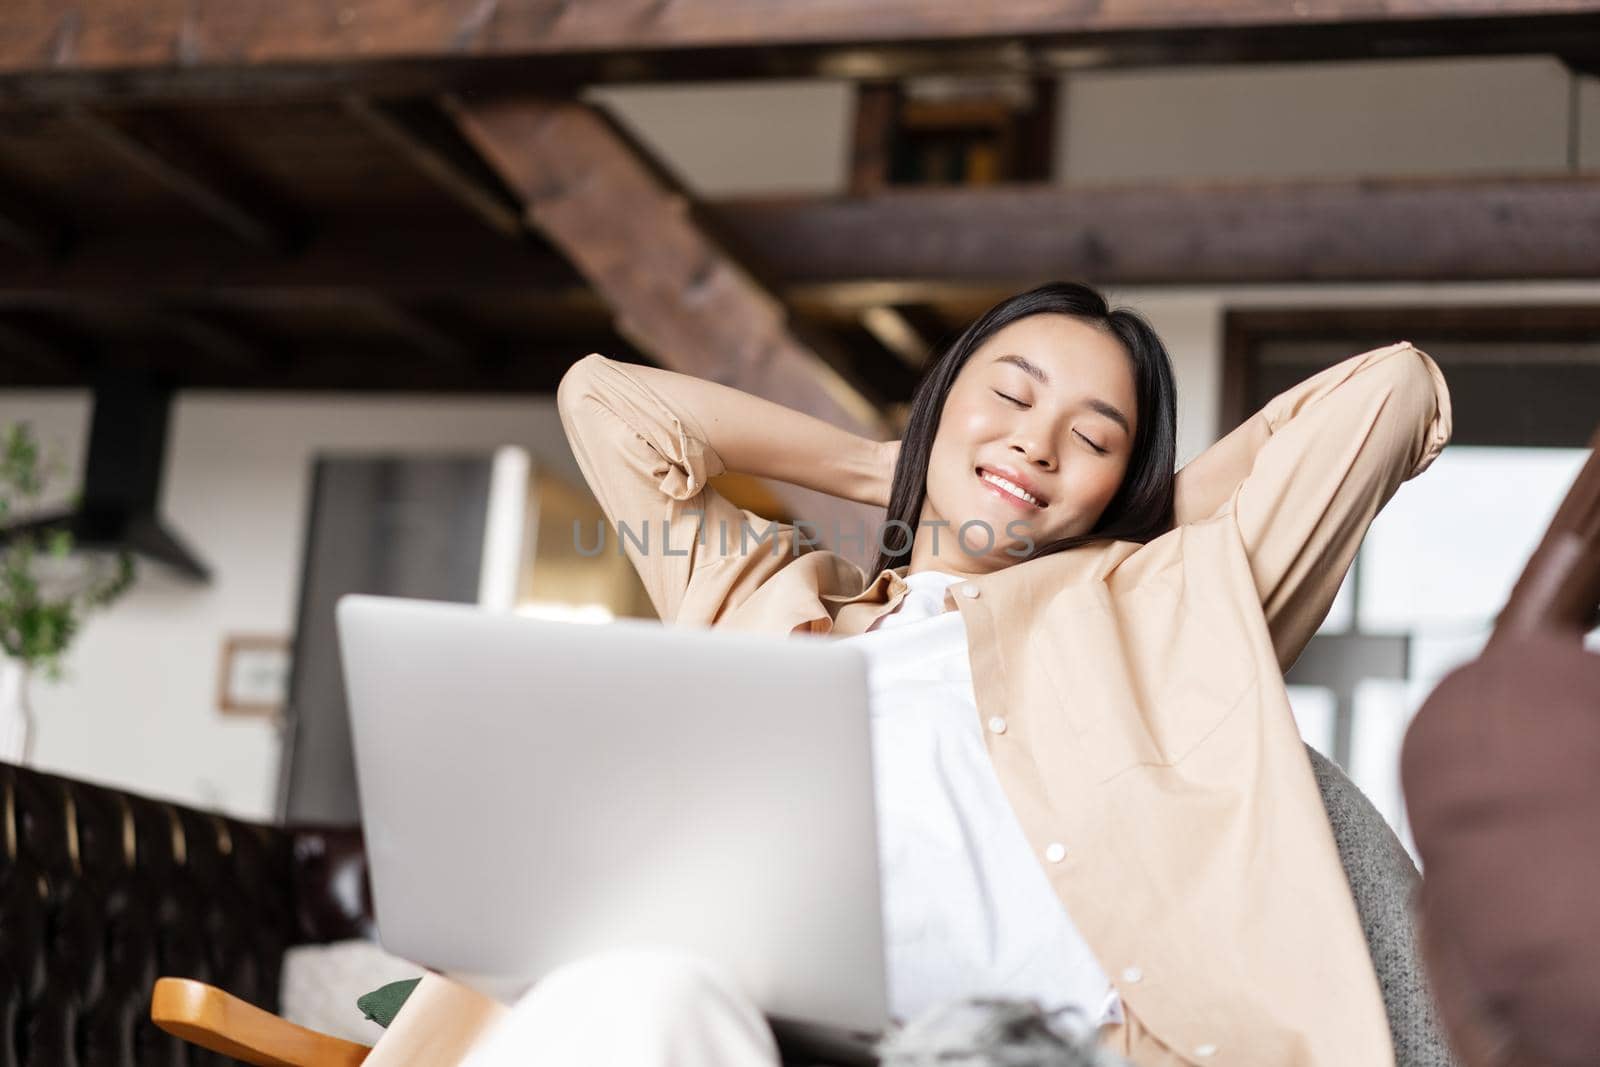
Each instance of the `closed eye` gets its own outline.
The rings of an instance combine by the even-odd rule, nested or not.
[[[1110,451],[1100,445],[1080,432],[1074,431],[1076,435],[1092,448],[1097,454],[1104,455]],[[1029,405],[1017,398],[996,390],[991,390],[998,396],[1022,408],[1027,408]]]

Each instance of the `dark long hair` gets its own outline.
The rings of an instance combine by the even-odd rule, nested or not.
[[[889,522],[911,532],[897,551],[888,551],[890,536],[883,534],[872,576],[908,562],[924,501],[930,456],[945,402],[957,376],[977,348],[1000,329],[1023,318],[1041,314],[1064,314],[1110,331],[1127,350],[1134,374],[1137,398],[1136,433],[1130,461],[1119,488],[1090,532],[1037,546],[1017,563],[1103,540],[1149,541],[1172,528],[1176,453],[1176,388],[1169,355],[1156,333],[1138,313],[1126,308],[1111,309],[1098,291],[1078,283],[1055,282],[1044,285],[996,304],[966,328],[926,373],[916,388],[895,469],[884,530],[890,530]]]

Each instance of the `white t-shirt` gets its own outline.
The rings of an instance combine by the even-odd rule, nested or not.
[[[945,589],[963,578],[925,570],[905,577],[908,591],[899,608],[861,635],[848,638],[868,659],[890,1011],[898,1020],[907,1021],[936,1003],[968,996],[997,995],[1036,999],[1046,1011],[1075,1007],[1057,1019],[1064,1028],[1085,1033],[1122,1018],[1120,999],[1060,901],[1026,839],[993,770],[979,724],[963,619],[959,611],[943,611]]]

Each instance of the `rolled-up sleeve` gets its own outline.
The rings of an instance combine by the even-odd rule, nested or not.
[[[1403,482],[1427,469],[1452,435],[1452,415],[1448,387],[1435,361],[1406,341],[1347,358],[1273,398],[1258,412],[1179,473],[1177,510],[1180,523],[1231,512],[1243,543],[1280,664],[1287,671],[1324,619],[1373,518]]]
[[[751,524],[756,532],[791,529],[738,508],[708,485],[708,479],[726,471],[724,463],[690,413],[676,410],[620,362],[591,353],[570,367],[558,385],[557,405],[563,428],[583,476],[612,526],[616,542],[606,543],[606,552],[622,547],[635,567],[661,619],[710,624],[719,613],[737,575],[730,572],[726,583],[718,584],[710,573],[712,564],[731,558],[741,543],[741,524]],[[692,617],[681,618],[692,586],[694,590]]]

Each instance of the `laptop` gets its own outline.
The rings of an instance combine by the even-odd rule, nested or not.
[[[764,1012],[784,1048],[858,1063],[889,1023],[864,655],[824,638],[722,633],[631,619],[597,626],[529,618],[464,605],[347,594],[336,610],[379,937],[385,949],[509,1001],[565,962],[609,948],[654,946],[693,951],[725,967]]]

